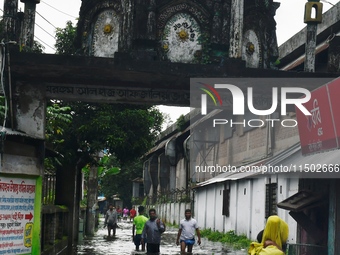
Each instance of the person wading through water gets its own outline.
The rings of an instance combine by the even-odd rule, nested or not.
[[[132,239],[136,247],[135,251],[139,251],[139,246],[142,245],[142,251],[145,251],[145,243],[148,241],[146,240],[145,239],[143,244],[141,244],[141,238],[145,223],[149,220],[145,215],[144,217],[144,206],[139,206],[138,209],[139,216],[134,217],[133,222],[132,235],[133,239]],[[136,229],[136,233],[135,235],[135,231]]]
[[[159,254],[160,250],[160,247],[161,235],[165,230],[165,226],[161,220],[157,218],[156,211],[155,209],[150,209],[149,211],[149,215],[150,219],[146,222],[142,233],[142,237],[141,241],[142,245],[146,242],[144,241],[147,240],[147,254],[154,255]]]
[[[117,212],[111,203],[109,206],[109,210],[106,212],[105,216],[104,227],[107,226],[108,232],[108,237],[112,236],[111,235],[111,231],[112,229],[113,235],[114,237],[116,233],[117,221]]]
[[[201,244],[201,240],[200,233],[197,223],[197,221],[190,216],[192,216],[191,209],[186,209],[185,212],[185,219],[182,219],[180,222],[176,243],[177,245],[181,244],[181,254],[185,254],[185,250],[187,246],[187,252],[190,253],[192,252],[192,249],[195,242],[194,235],[195,237],[195,230],[198,238],[197,244],[198,242],[199,246]]]

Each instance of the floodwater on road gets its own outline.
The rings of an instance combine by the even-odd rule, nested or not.
[[[108,230],[103,228],[103,219],[100,219],[100,226],[94,237],[86,238],[78,244],[75,253],[77,255],[122,255],[145,254],[144,252],[135,252],[135,247],[132,241],[132,222],[127,221],[122,221],[117,224],[121,228],[117,228],[115,237],[109,240],[106,238]],[[196,243],[193,248],[193,255],[246,255],[247,251],[232,251],[227,247],[218,242],[212,242],[202,237],[202,243],[199,247]],[[162,239],[160,249],[160,255],[179,255],[180,248],[176,244],[177,230],[172,228],[167,227],[166,232],[162,234]]]

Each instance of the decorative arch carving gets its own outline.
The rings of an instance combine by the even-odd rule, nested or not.
[[[246,61],[246,66],[252,68],[258,68],[262,67],[262,63],[263,59],[262,54],[262,45],[257,31],[252,29],[248,29],[243,33],[242,52],[242,59]]]
[[[199,6],[191,5],[184,3],[180,3],[180,4],[164,6],[160,11],[157,21],[158,37],[160,54],[162,58],[173,62],[192,63],[201,57],[203,45],[203,33],[206,37],[209,33],[209,21],[210,13]]]
[[[159,31],[163,30],[166,23],[171,17],[177,13],[187,13],[191,15],[198,21],[202,27],[208,27],[209,23],[210,13],[202,8],[201,7],[185,3],[179,3],[181,4],[172,5],[168,5],[159,10],[159,15],[157,21],[157,27]]]
[[[120,1],[103,1],[99,3],[91,2],[83,5],[80,12],[80,18],[78,22],[78,29],[77,34],[76,45],[81,48],[83,53],[86,55],[93,55],[93,39],[95,35],[94,32],[95,28],[95,24],[99,17],[103,12],[110,11],[115,14],[117,18],[119,23],[121,23],[122,15],[122,7]],[[119,29],[118,33],[121,34],[121,27],[119,24]]]
[[[273,66],[278,56],[278,48],[276,36],[276,23],[274,18],[276,10],[279,6],[279,3],[269,3],[267,6],[264,2],[260,2],[256,0],[255,2],[255,6],[250,5],[245,9],[244,28],[244,34],[256,34],[257,39],[258,43],[258,51],[256,52],[259,58],[258,68],[276,68]],[[252,56],[250,56],[249,60],[254,60]],[[247,42],[243,42],[243,46],[245,46]],[[255,67],[254,65],[249,67]],[[246,37],[243,39],[246,40]]]
[[[120,30],[120,20],[115,11],[111,9],[105,9],[98,14],[95,21],[94,20],[93,33],[91,43],[91,50],[90,55],[98,57],[109,57],[113,58],[115,53],[118,49]]]

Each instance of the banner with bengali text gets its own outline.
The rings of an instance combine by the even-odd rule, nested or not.
[[[0,176],[0,254],[31,254],[32,248],[33,227],[34,227],[33,221],[34,215],[34,204],[36,188],[36,179],[13,178]]]

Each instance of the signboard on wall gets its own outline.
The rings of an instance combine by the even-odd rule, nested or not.
[[[35,217],[34,212],[34,204],[36,189],[36,179],[14,178],[0,176],[0,254],[31,254],[32,250],[33,231],[34,227],[33,218]]]
[[[340,93],[340,78],[337,78],[329,83],[311,92],[311,98],[308,102],[303,104],[305,107],[312,115],[308,116],[304,115],[300,110],[296,108],[296,113],[298,125],[301,146],[302,154],[307,155],[319,152],[340,148],[340,107],[340,103],[338,96]]]

